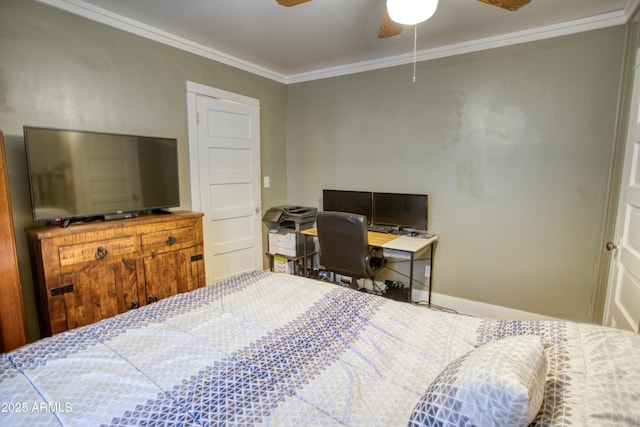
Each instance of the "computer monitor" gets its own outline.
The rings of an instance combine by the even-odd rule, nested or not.
[[[379,225],[387,225],[402,228],[409,228],[419,230],[428,230],[428,195],[424,194],[381,193],[375,192],[373,195],[373,223]]]
[[[371,225],[372,217],[372,193],[365,191],[357,191],[337,190],[323,189],[323,211],[335,211],[352,213],[362,215],[367,218],[367,223]]]

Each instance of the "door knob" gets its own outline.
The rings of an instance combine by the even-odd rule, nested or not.
[[[610,241],[608,242],[607,242],[605,246],[608,251],[611,251],[619,249],[617,248],[619,247],[612,242]]]

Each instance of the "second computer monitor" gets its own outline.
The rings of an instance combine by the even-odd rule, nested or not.
[[[373,220],[374,224],[394,226],[401,228],[407,228],[419,230],[428,230],[428,196],[424,194],[381,193],[377,192],[373,194]]]
[[[331,190],[325,189],[323,192],[323,211],[336,211],[352,213],[362,215],[367,218],[367,223],[371,225],[372,219],[372,193],[365,191]]]

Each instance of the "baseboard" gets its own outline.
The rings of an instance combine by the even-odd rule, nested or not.
[[[555,318],[538,314],[480,302],[465,299],[436,293],[433,292],[431,301],[433,305],[450,309],[463,314],[480,317],[501,320],[559,320]],[[419,289],[413,289],[413,301],[427,301],[428,297],[427,291]]]

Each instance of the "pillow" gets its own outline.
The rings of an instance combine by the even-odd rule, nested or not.
[[[409,426],[524,426],[530,424],[537,414],[542,403],[547,369],[547,365],[542,338],[534,335],[518,335],[487,343],[467,353],[448,365],[430,385],[414,409],[409,422]]]

